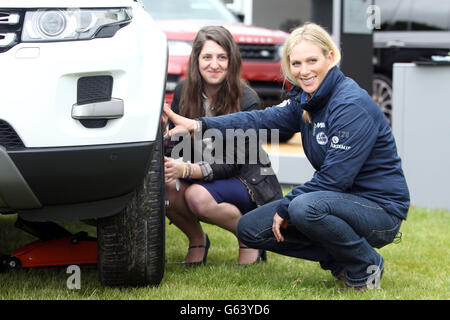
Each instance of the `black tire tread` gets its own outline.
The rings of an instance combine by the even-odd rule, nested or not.
[[[98,265],[100,282],[107,286],[157,286],[161,281],[164,273],[165,257],[165,231],[164,176],[162,135],[159,133],[147,175],[143,179],[141,186],[136,189],[126,208],[120,214],[98,220]]]

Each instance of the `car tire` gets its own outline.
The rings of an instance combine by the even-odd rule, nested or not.
[[[392,86],[392,81],[387,77],[381,74],[374,74],[372,84],[372,97],[379,106],[382,111],[385,115],[390,125],[392,124],[392,114],[393,110],[392,99],[393,95]]]
[[[100,219],[97,224],[98,250],[98,266],[99,278],[102,285],[119,287],[138,286],[156,286],[160,284],[164,273],[165,261],[165,210],[163,144],[161,132],[159,130],[148,172],[141,184],[135,191],[126,208],[116,215]]]

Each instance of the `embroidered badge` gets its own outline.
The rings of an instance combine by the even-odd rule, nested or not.
[[[316,135],[316,139],[318,144],[323,145],[327,144],[328,140],[328,138],[325,133],[321,131],[322,132],[320,132]]]

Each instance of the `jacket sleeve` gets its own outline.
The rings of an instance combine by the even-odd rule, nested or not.
[[[220,164],[214,163],[210,165],[213,172],[213,180],[230,178],[238,175],[240,170],[241,165],[235,164]]]
[[[213,179],[223,179],[232,177],[237,176],[240,172],[242,165],[238,160],[238,148],[234,148],[233,157],[232,161],[226,161],[227,157],[224,157],[224,163],[220,164],[218,163],[214,163],[210,164],[213,174]],[[241,110],[245,112],[261,109],[261,102],[257,94],[251,89],[245,86],[244,85],[241,103]],[[248,155],[244,155],[246,163]],[[245,152],[249,149],[246,145]],[[225,152],[231,151],[225,148]],[[233,147],[237,146],[233,142]],[[227,140],[224,140],[225,145]]]
[[[277,213],[284,219],[288,219],[288,208],[292,199],[304,193],[319,191],[329,191],[344,192],[351,188],[357,175],[372,151],[376,141],[378,132],[375,123],[372,118],[364,109],[354,105],[340,105],[331,112],[329,119],[328,140],[325,158],[321,166],[314,174],[311,180],[295,188],[288,194],[283,199],[280,203]]]
[[[212,128],[220,130],[224,136],[227,129],[241,129],[244,131],[251,129],[257,130],[262,129],[278,129],[284,132],[289,132],[294,133],[300,131],[300,125],[302,110],[298,104],[291,100],[285,100],[279,105],[266,108],[263,110],[254,110],[247,112],[240,112],[232,114],[214,117],[204,117],[199,119],[202,121],[202,129],[205,130]]]

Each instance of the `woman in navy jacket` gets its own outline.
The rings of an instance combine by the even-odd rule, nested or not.
[[[202,118],[196,121],[176,117],[166,110],[179,129],[183,127],[189,130],[215,128],[224,132],[228,128],[280,129],[285,132],[301,132],[304,152],[316,171],[311,180],[295,188],[281,200],[272,202],[252,211],[239,220],[238,237],[244,243],[252,247],[319,262],[322,268],[330,271],[337,279],[345,281],[347,286],[358,289],[378,287],[384,270],[384,258],[373,248],[379,248],[392,242],[397,234],[409,208],[409,194],[392,132],[383,114],[371,97],[352,80],[344,75],[337,66],[340,60],[340,53],[330,36],[323,28],[315,24],[306,24],[292,32],[286,42],[282,64],[284,74],[293,85],[286,101],[279,105],[263,110],[211,118]]]

